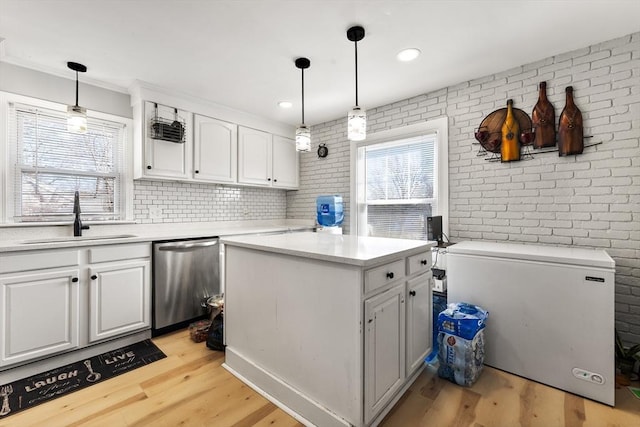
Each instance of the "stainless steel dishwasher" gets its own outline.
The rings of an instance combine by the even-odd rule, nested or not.
[[[189,322],[202,317],[206,314],[201,303],[209,297],[220,293],[220,283],[219,246],[218,237],[197,239],[172,241],[154,242],[153,248],[153,335],[156,336],[186,326]]]

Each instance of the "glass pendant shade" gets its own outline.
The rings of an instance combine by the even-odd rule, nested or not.
[[[67,130],[70,132],[83,134],[87,132],[87,120],[86,109],[82,107],[76,105],[74,106],[68,106],[67,111]]]
[[[363,141],[366,137],[366,112],[356,105],[348,114],[348,119],[347,123],[348,127],[348,140],[353,141]]]
[[[86,108],[80,107],[78,104],[78,94],[79,90],[78,83],[78,72],[87,72],[87,67],[82,64],[74,62],[67,62],[68,68],[76,72],[75,91],[75,105],[69,105],[67,108],[67,130],[70,132],[83,134],[87,132],[87,119]]]
[[[296,135],[295,139],[296,143],[296,150],[299,151],[306,152],[310,151],[311,141],[311,136],[310,129],[306,125],[302,124],[296,130]]]

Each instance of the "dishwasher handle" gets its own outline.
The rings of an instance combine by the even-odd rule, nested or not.
[[[195,249],[213,246],[217,245],[219,243],[217,239],[203,242],[189,243],[169,244],[165,246],[159,246],[158,249],[160,251],[189,251]]]

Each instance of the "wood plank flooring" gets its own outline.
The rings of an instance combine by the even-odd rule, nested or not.
[[[138,426],[293,427],[301,424],[238,380],[222,368],[224,353],[209,350],[203,343],[192,343],[187,330],[155,338],[155,343],[167,354],[167,358],[117,377],[0,420],[0,427],[45,426]],[[380,425],[384,427],[443,426],[503,427],[553,427],[557,426],[576,427],[640,427],[640,402],[625,388],[616,390],[616,409],[491,368],[486,368],[478,381],[472,388],[463,388],[441,379],[431,370],[426,369]]]

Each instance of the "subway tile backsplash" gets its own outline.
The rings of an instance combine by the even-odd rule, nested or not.
[[[279,189],[236,187],[220,185],[163,181],[134,181],[134,220],[139,223],[205,222],[214,221],[263,220],[286,219],[286,191]]]

